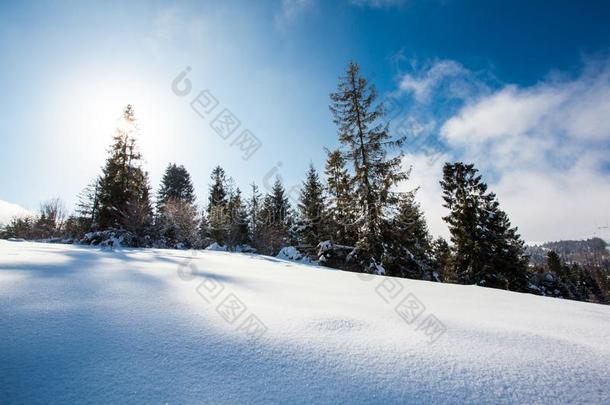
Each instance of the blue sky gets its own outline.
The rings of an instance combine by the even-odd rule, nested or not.
[[[610,191],[610,123],[610,6],[603,2],[358,0],[354,1],[286,0],[282,1],[114,2],[2,2],[0,6],[0,83],[5,92],[0,102],[0,209],[6,217],[14,205],[34,210],[40,201],[59,195],[71,208],[79,191],[98,174],[118,116],[126,103],[133,103],[140,122],[140,144],[154,189],[169,161],[184,164],[192,175],[200,202],[205,202],[210,168],[220,163],[243,189],[254,180],[264,187],[269,173],[279,173],[289,189],[298,185],[310,162],[322,169],[324,158],[323,148],[336,146],[336,132],[328,108],[328,97],[349,60],[357,60],[384,98],[399,106],[390,126],[411,136],[404,167],[413,166],[412,178],[402,189],[420,187],[419,196],[434,234],[446,234],[437,181],[443,160],[463,159],[476,162],[527,241],[585,237],[607,232],[599,229],[609,221]],[[249,160],[244,160],[239,150],[210,129],[210,119],[203,119],[189,107],[193,97],[206,88],[219,102],[219,108],[228,108],[263,144]],[[181,98],[171,91],[172,80],[189,65],[190,94]],[[437,160],[431,160],[417,142],[433,140],[440,153]]]

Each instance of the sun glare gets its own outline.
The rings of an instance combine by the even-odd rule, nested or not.
[[[59,113],[64,117],[63,121],[69,128],[66,135],[82,147],[82,151],[102,150],[101,158],[115,131],[120,122],[123,110],[129,103],[134,107],[138,130],[138,144],[147,160],[153,160],[169,147],[171,136],[176,130],[176,122],[169,122],[173,112],[172,94],[161,85],[158,80],[146,79],[135,76],[103,74],[105,75],[81,77],[71,81],[65,88],[63,100],[58,104]]]

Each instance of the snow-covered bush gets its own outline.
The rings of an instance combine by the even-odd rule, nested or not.
[[[218,243],[215,242],[213,243],[204,249],[206,250],[213,251],[226,251],[228,250],[226,246],[218,244]]]
[[[234,252],[243,253],[256,253],[257,251],[258,250],[248,244],[244,244],[242,245],[237,245],[233,250]]]
[[[279,259],[297,262],[305,264],[318,264],[314,260],[302,254],[296,247],[292,246],[288,246],[281,249],[276,257]]]
[[[110,229],[109,230],[90,232],[84,235],[80,242],[82,244],[106,247],[110,247],[111,248],[124,246],[125,247],[136,247],[142,245],[136,236],[130,232],[123,230]]]
[[[287,247],[282,248],[276,257],[285,260],[295,261],[303,259],[303,255],[295,247],[291,246]]]

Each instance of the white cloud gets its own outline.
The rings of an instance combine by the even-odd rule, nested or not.
[[[610,176],[588,166],[587,158],[582,158],[577,165],[563,171],[536,170],[516,168],[505,172],[497,183],[493,185],[493,189],[498,195],[502,206],[508,213],[514,225],[518,226],[523,237],[529,241],[540,242],[563,239],[579,239],[593,237],[600,226],[606,224],[610,216],[608,209],[610,205]]]
[[[0,225],[6,224],[14,217],[19,216],[30,215],[31,212],[16,204],[11,203],[1,200],[0,201]]]
[[[439,130],[442,139],[450,146],[454,159],[474,163],[481,171],[491,190],[497,193],[502,207],[507,212],[526,240],[537,241],[592,237],[598,227],[607,223],[610,217],[610,119],[610,63],[598,64],[589,63],[584,72],[578,78],[562,79],[550,78],[530,87],[506,85],[493,92],[474,93],[465,99],[465,105],[441,124]],[[422,187],[418,197],[427,212],[431,230],[437,234],[446,234],[446,227],[436,218],[442,215],[440,189],[437,185],[441,175],[439,168],[435,165],[422,168],[421,184],[435,184]],[[418,80],[402,81],[401,88],[411,91],[422,99],[429,97],[451,97],[446,88],[436,86],[439,77],[448,77],[459,70],[455,68],[432,70],[419,75]],[[421,162],[421,156],[408,156],[406,161]]]
[[[313,5],[313,0],[282,0],[280,9],[275,18],[276,25],[281,28],[283,28],[288,24],[292,22],[300,15],[311,8]]]

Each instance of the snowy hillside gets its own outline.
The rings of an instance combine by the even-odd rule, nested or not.
[[[113,252],[81,247],[0,241],[0,403],[70,403],[77,402],[126,403],[280,402],[289,403],[361,403],[564,402],[610,403],[610,307],[475,287],[359,275],[328,269],[305,266],[261,256],[206,251],[126,250]]]

